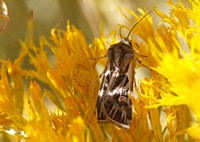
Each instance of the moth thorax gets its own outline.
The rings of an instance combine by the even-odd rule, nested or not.
[[[119,100],[119,102],[127,102],[128,100],[129,99],[125,96],[120,95]]]
[[[120,41],[128,45],[130,45],[130,42],[128,41],[129,40],[124,38]]]

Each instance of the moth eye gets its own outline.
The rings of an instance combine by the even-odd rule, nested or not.
[[[129,42],[129,45],[132,46],[132,44],[133,43]]]

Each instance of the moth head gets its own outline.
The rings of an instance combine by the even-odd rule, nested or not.
[[[121,42],[126,44],[132,47],[132,45],[131,41],[127,38],[122,38]]]

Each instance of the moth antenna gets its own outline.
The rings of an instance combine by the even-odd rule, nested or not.
[[[131,29],[128,34],[126,38],[127,40],[130,35],[132,31],[143,19],[153,11],[153,9],[150,11],[141,18]]]
[[[101,59],[107,57],[107,54],[101,57],[95,58],[90,58],[88,59],[95,60]]]

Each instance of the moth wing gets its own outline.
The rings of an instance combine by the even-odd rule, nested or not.
[[[102,105],[101,106],[102,102],[102,97],[100,97],[98,96],[96,105],[97,111],[97,117],[98,123],[103,124],[108,123],[108,122],[103,112]]]
[[[97,103],[96,101],[96,106],[97,112],[96,110],[97,116],[98,123],[99,123],[103,124],[108,123],[108,122],[105,116],[104,115],[102,105],[101,105],[103,100],[103,96],[107,95],[105,94],[107,89],[108,79],[106,72],[107,72],[109,64],[107,64],[107,65],[103,72],[103,78],[100,89],[98,94]]]
[[[134,69],[132,65],[130,63],[130,65],[127,72],[123,75],[120,75],[116,77],[117,71],[114,75],[114,73],[111,73],[110,82],[109,82],[106,94],[102,98],[101,109],[103,109],[104,117],[110,122],[118,126],[119,127],[127,129],[130,128],[132,117],[132,105],[131,100],[129,97],[129,91],[132,87],[133,89],[133,81],[134,75],[130,76],[127,74],[132,74],[134,73]]]

